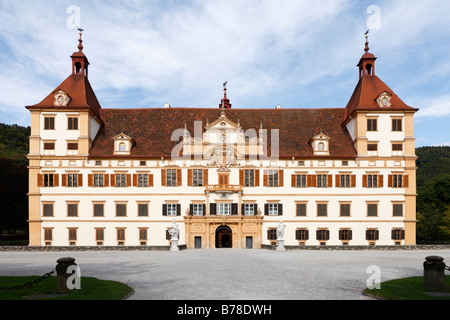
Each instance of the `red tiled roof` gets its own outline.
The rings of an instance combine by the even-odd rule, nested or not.
[[[135,143],[129,158],[137,158],[160,159],[161,157],[170,158],[172,150],[180,142],[171,140],[172,133],[177,129],[183,129],[186,123],[188,131],[194,137],[194,121],[202,121],[202,128],[206,126],[207,120],[211,123],[221,116],[221,109],[167,108],[163,109],[102,109],[104,123],[97,136],[90,151],[90,158],[113,158],[113,137],[122,132],[133,138]],[[270,129],[279,129],[280,144],[279,148],[280,158],[289,159],[293,157],[300,158],[314,158],[313,151],[308,141],[322,131],[331,138],[330,143],[330,158],[337,158],[354,159],[357,155],[352,140],[346,128],[341,125],[346,109],[228,109],[225,113],[227,118],[241,125],[244,130],[254,129],[258,133],[261,123],[263,128],[268,130],[268,155],[270,156]]]
[[[370,75],[364,74],[358,83],[347,106],[344,121],[348,119],[351,114],[357,110],[366,111],[416,111],[419,109],[415,109],[405,104],[384,82],[375,75]],[[378,97],[385,92],[387,92],[392,95],[391,102],[391,107],[387,108],[380,108],[377,102]]]
[[[81,73],[79,74],[72,74],[64,81],[41,102],[35,105],[27,107],[29,109],[39,108],[58,109],[64,108],[66,107],[55,107],[54,104],[55,99],[54,95],[57,91],[62,90],[69,96],[71,100],[66,108],[86,109],[90,109],[102,120],[102,113],[100,104],[87,78]]]

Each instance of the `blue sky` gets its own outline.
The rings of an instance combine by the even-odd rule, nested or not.
[[[274,108],[278,105],[287,108],[345,107],[358,81],[357,63],[364,52],[364,32],[370,27],[370,51],[377,56],[376,73],[406,104],[420,109],[415,118],[416,146],[450,145],[450,131],[447,126],[450,119],[450,1],[443,0],[427,1],[399,0],[393,1],[219,0],[83,1],[1,0],[0,8],[0,122],[28,126],[30,122],[29,112],[23,107],[38,103],[57,87],[71,72],[70,55],[76,50],[78,34],[71,26],[78,20],[84,30],[84,51],[90,62],[89,79],[103,108],[144,108],[161,107],[168,101],[172,107],[218,107],[222,94],[222,83],[228,80],[228,95],[234,108]],[[80,8],[79,13],[70,9]]]

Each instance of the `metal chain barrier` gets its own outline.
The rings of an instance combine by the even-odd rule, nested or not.
[[[446,270],[450,272],[450,266],[445,266],[445,270]]]
[[[46,279],[56,272],[56,269],[54,269],[48,273],[45,274],[41,277],[35,280],[31,281],[19,286],[9,287],[0,287],[0,290],[18,290],[30,287],[37,284]]]

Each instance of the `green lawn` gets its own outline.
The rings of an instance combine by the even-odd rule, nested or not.
[[[57,276],[52,276],[29,288],[14,290],[0,290],[0,300],[36,300],[40,299],[51,300],[121,300],[133,292],[132,288],[122,283],[111,281],[100,280],[95,278],[85,277],[81,277],[81,290],[70,291],[67,295],[52,296],[56,293],[57,285]],[[27,277],[0,277],[0,287],[10,287],[22,285],[38,278],[34,276]],[[43,297],[36,297],[34,296],[47,295]]]
[[[425,290],[423,288],[423,277],[416,277],[394,280],[382,283],[381,284],[381,290],[373,289],[374,290],[366,289],[364,293],[381,298],[387,300],[450,300],[450,281],[450,276],[446,276],[445,279],[446,290],[443,293],[449,294],[449,296],[445,297],[436,297],[425,294]]]

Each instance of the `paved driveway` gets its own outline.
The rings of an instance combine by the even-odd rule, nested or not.
[[[368,267],[374,265],[380,268],[382,281],[406,277],[423,275],[423,264],[426,256],[439,255],[450,261],[450,250],[398,251],[289,251],[281,252],[265,250],[211,249],[209,250],[186,250],[178,252],[143,252],[139,251],[87,252],[0,252],[0,275],[42,275],[54,268],[57,259],[68,256],[74,257],[81,270],[81,275],[123,282],[134,288],[135,292],[129,299],[142,300],[335,300],[356,300],[369,299],[361,294],[372,274],[367,273]]]

